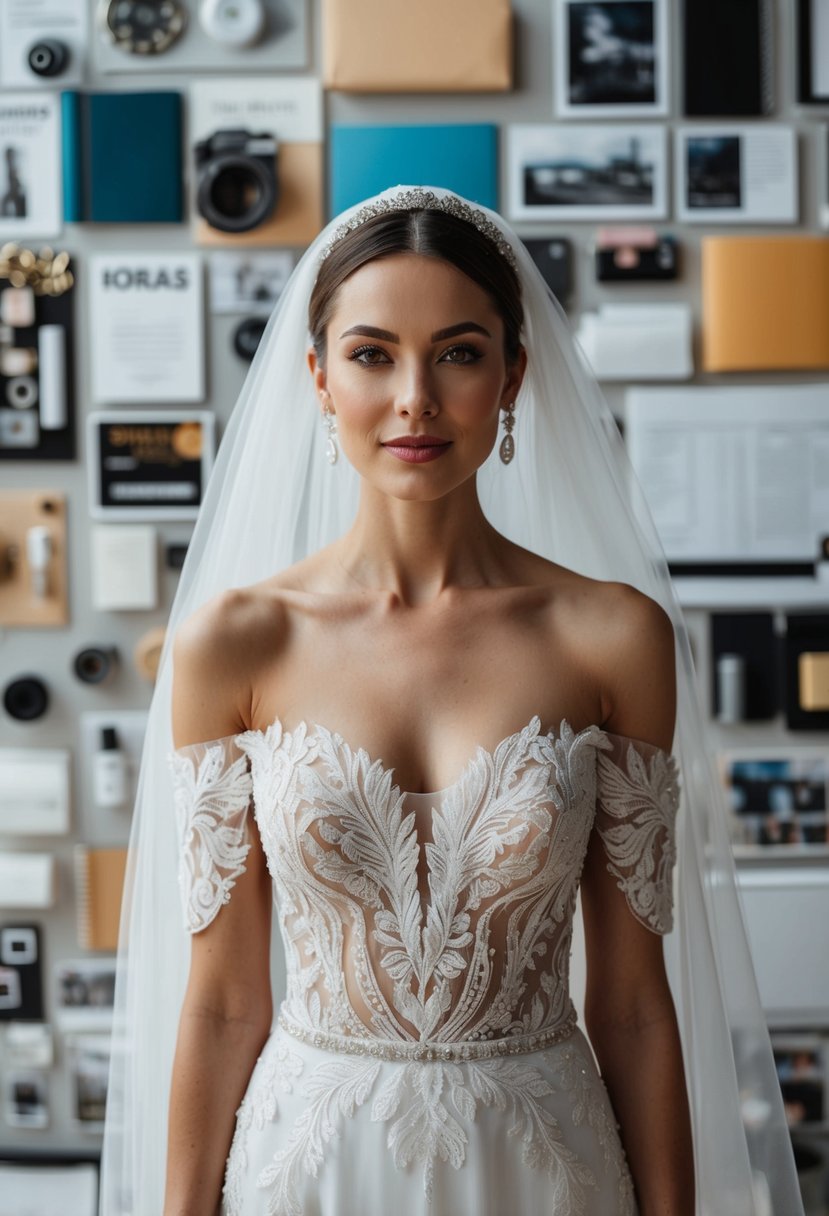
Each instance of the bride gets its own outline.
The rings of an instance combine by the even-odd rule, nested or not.
[[[275,311],[219,452],[174,604],[145,746],[122,916],[114,1045],[103,1159],[102,1212],[330,1214],[375,1213],[592,1216],[761,1216],[802,1212],[785,1122],[738,905],[722,807],[696,706],[687,636],[659,547],[609,413],[528,255],[500,217],[444,191],[397,187],[332,222],[303,258]],[[570,990],[577,894],[583,914],[583,1029]]]

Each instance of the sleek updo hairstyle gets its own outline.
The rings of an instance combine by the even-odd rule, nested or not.
[[[454,266],[488,293],[503,322],[505,361],[510,366],[518,360],[521,343],[520,338],[524,315],[518,276],[506,258],[473,223],[437,209],[415,208],[406,210],[392,210],[372,217],[342,237],[322,261],[309,303],[309,330],[318,361],[324,367],[326,352],[326,328],[334,310],[337,292],[344,281],[361,266],[382,257],[408,252],[439,258]]]

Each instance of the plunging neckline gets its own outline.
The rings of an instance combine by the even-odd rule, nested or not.
[[[605,736],[611,734],[597,724],[590,724],[575,732],[567,717],[562,718],[559,726],[541,732],[541,718],[535,713],[527,723],[502,739],[491,750],[478,743],[474,754],[468,758],[456,780],[438,790],[422,791],[403,790],[394,780],[395,766],[387,766],[382,758],[370,755],[364,747],[354,747],[336,730],[309,719],[299,719],[292,729],[287,728],[280,717],[276,716],[264,728],[249,728],[232,737],[237,741],[249,736],[267,739],[278,729],[282,732],[277,747],[281,747],[286,738],[293,738],[299,729],[304,729],[306,739],[322,734],[332,741],[336,741],[369,769],[377,767],[381,773],[389,778],[392,789],[407,802],[413,799],[441,799],[461,785],[482,754],[492,762],[498,749],[516,742],[524,734],[528,735],[527,742],[540,738],[555,740],[562,738],[567,731],[571,732],[573,743],[593,732]]]

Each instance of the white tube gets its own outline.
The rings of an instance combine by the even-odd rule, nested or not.
[[[65,327],[55,324],[44,324],[38,328],[38,342],[40,394],[39,409],[41,427],[46,430],[55,430],[64,429],[67,424],[66,366],[65,347]]]

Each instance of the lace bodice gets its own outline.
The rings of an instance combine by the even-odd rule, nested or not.
[[[185,926],[191,934],[205,929],[231,899],[251,847],[262,847],[274,887],[274,899],[287,961],[286,1017],[303,1030],[414,1043],[491,1040],[553,1031],[574,1019],[568,971],[575,898],[592,832],[599,834],[609,874],[631,914],[655,934],[672,929],[672,875],[679,787],[674,758],[659,747],[589,726],[576,733],[567,722],[544,734],[536,717],[491,751],[479,747],[456,782],[440,791],[412,794],[393,783],[393,771],[325,726],[303,722],[288,731],[278,719],[268,727],[180,748],[170,753],[180,844],[179,877]]]

